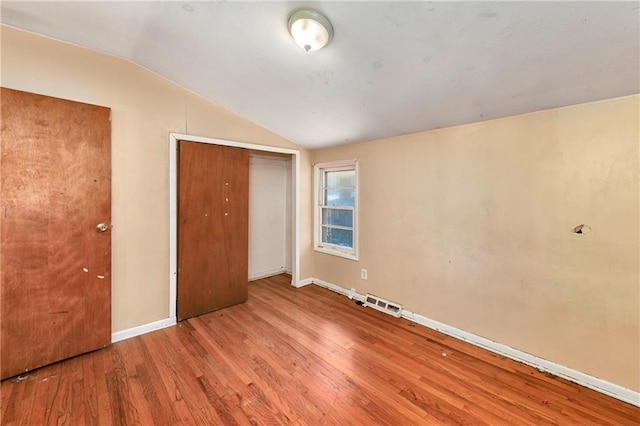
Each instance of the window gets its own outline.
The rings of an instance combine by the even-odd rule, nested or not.
[[[357,164],[355,160],[318,164],[314,166],[316,187],[315,200],[315,249],[323,252],[356,260],[357,256]]]

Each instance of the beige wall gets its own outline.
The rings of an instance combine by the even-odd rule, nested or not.
[[[354,287],[361,293],[369,292],[401,303],[411,311],[634,390],[640,390],[639,243],[639,96],[633,96],[317,151],[312,153],[312,162],[358,158],[360,170],[360,260],[356,262],[313,252],[313,276],[347,288]],[[580,223],[592,227],[590,234],[576,235],[569,231]],[[360,280],[360,268],[368,268],[368,281]]]
[[[2,31],[1,84],[5,87],[110,107],[112,111],[112,264],[113,314],[112,327],[114,332],[165,318],[168,314],[169,260],[168,167],[168,133],[174,132],[297,149],[301,148],[269,131],[223,109],[159,76],[126,61],[3,26]],[[301,150],[301,192],[305,195],[301,217],[304,231],[301,246],[301,279],[310,276],[310,207],[308,202],[310,179],[308,152]]]
[[[301,278],[313,276],[363,293],[370,292],[404,304],[408,310],[621,385],[640,391],[639,267],[638,96],[636,96],[317,151],[311,157],[301,149]],[[113,332],[164,318],[168,315],[168,132],[177,132],[291,148],[298,146],[179,87],[158,76],[125,61],[2,26],[1,84],[7,87],[112,107],[113,197]],[[312,192],[310,162],[328,161],[358,157],[361,175],[360,260],[356,262],[310,251]],[[579,236],[569,230],[580,223],[589,225],[593,232]],[[368,268],[369,280],[360,280],[360,268]]]

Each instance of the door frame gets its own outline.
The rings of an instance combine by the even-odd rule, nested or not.
[[[299,281],[300,257],[300,200],[299,193],[300,171],[300,150],[220,139],[171,132],[169,136],[169,275],[169,318],[175,321],[177,317],[177,225],[178,202],[177,195],[178,175],[177,152],[179,140],[242,148],[259,151],[292,155],[292,176],[291,195],[293,199],[292,224],[292,248],[291,253],[292,257],[292,287]]]

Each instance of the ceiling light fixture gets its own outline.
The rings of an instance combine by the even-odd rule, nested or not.
[[[297,44],[306,51],[315,51],[320,49],[329,44],[333,36],[333,28],[329,20],[323,15],[317,11],[310,9],[303,9],[295,12],[290,16],[288,23],[289,32]]]

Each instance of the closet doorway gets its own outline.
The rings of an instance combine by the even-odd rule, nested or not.
[[[278,214],[273,211],[261,218],[259,211],[250,215],[249,223],[251,227],[258,226],[263,230],[253,234],[249,231],[249,240],[253,242],[246,254],[250,267],[247,276],[247,280],[282,272],[291,272],[293,285],[299,281],[299,232],[300,204],[298,194],[299,170],[299,150],[267,146],[181,134],[171,133],[169,141],[170,153],[170,267],[169,312],[170,319],[177,319],[178,287],[178,255],[179,238],[178,233],[180,228],[178,211],[179,201],[179,156],[178,151],[179,141],[191,142],[246,149],[251,153],[252,161],[257,167],[263,178],[268,175],[270,180],[274,179],[285,184],[285,188],[278,187],[273,191],[264,189],[263,182],[254,189],[254,206],[259,210],[261,204],[275,201],[275,205],[287,207],[280,218],[280,228],[285,230],[284,240],[285,244],[283,250],[277,249],[283,254],[279,259],[260,257],[258,252],[265,250],[264,242],[272,235],[268,229],[264,229],[265,220],[269,215],[273,221]],[[270,193],[274,198],[269,200]],[[268,261],[262,265],[262,260]],[[282,180],[282,173],[286,174]],[[255,259],[262,259],[258,263]],[[274,207],[273,203],[269,209]]]

